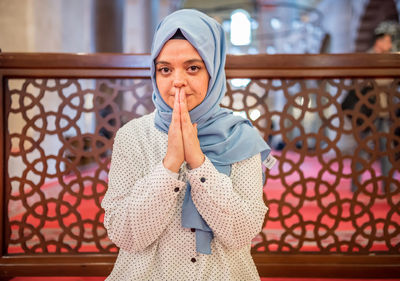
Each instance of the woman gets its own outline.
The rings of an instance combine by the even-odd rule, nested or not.
[[[251,240],[260,231],[267,208],[262,200],[263,184],[261,159],[266,159],[270,152],[269,147],[247,120],[232,115],[231,111],[220,108],[219,104],[225,93],[226,83],[224,68],[225,64],[225,38],[221,26],[214,20],[202,13],[194,10],[180,10],[165,18],[158,26],[153,42],[151,57],[152,61],[151,71],[154,91],[152,96],[156,109],[153,113],[131,121],[120,129],[115,138],[107,193],[102,203],[105,213],[104,223],[110,238],[120,249],[113,271],[107,280],[260,280],[250,253]]]

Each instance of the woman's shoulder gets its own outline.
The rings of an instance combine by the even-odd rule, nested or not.
[[[151,131],[155,130],[154,125],[154,112],[151,113],[137,118],[135,118],[131,120],[122,126],[117,132],[115,138],[116,141],[121,140],[137,140],[142,139],[144,135],[148,135],[150,130]]]
[[[257,171],[259,167],[261,170],[262,165],[261,158],[261,154],[259,153],[256,154],[246,159],[236,162],[232,165],[232,173],[230,174],[235,174],[239,172],[248,171],[246,172],[253,171],[256,167]]]

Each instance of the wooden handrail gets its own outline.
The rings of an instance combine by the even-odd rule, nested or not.
[[[296,69],[310,70],[313,69],[325,70],[350,69],[391,69],[395,70],[400,68],[400,54],[374,54],[356,53],[354,54],[289,54],[267,55],[263,54],[253,55],[227,55],[226,70],[275,69],[273,70]],[[87,54],[47,53],[0,53],[0,68],[23,68],[36,69],[34,68],[58,69],[149,69],[150,65],[150,54],[113,54],[109,53]]]

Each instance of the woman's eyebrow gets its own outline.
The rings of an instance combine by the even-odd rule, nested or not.
[[[204,61],[200,59],[192,59],[188,60],[184,62],[185,64],[196,63],[204,63]]]
[[[203,63],[204,65],[204,61],[200,59],[190,59],[188,61],[187,59],[184,63],[184,64],[199,63]],[[156,61],[155,64],[156,65],[158,64],[171,65],[171,63],[166,61]]]
[[[160,64],[170,65],[172,63],[170,63],[166,61],[157,61],[156,60],[155,65]]]

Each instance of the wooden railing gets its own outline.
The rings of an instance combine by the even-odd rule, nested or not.
[[[340,55],[261,55],[227,56],[228,93],[221,104],[250,119],[266,140],[270,142],[279,161],[278,165],[266,174],[265,199],[270,208],[262,232],[254,239],[252,253],[261,276],[302,277],[400,277],[400,59],[399,55],[344,54]],[[2,53],[0,57],[1,128],[0,163],[2,170],[0,181],[0,240],[1,244],[0,277],[23,276],[105,276],[111,271],[118,249],[108,240],[102,221],[101,201],[107,188],[107,176],[114,134],[127,121],[152,111],[149,55],[123,55],[97,54],[87,55]],[[342,105],[350,93],[360,101],[349,108]]]

